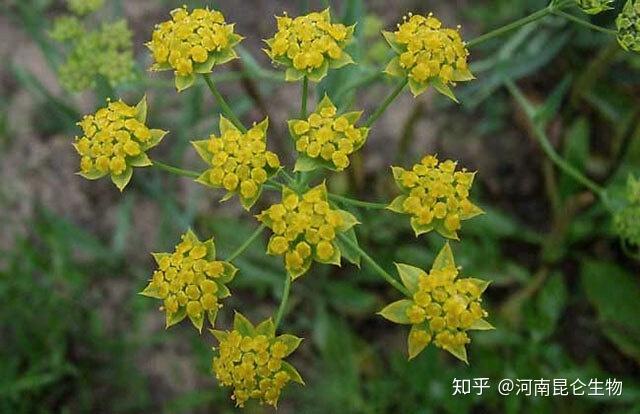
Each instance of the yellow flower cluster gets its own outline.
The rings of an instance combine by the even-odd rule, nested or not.
[[[337,233],[345,232],[358,223],[354,216],[345,211],[332,209],[328,203],[326,187],[323,183],[300,196],[287,187],[283,187],[282,203],[273,205],[257,216],[258,220],[267,225],[272,230],[274,234],[269,241],[267,253],[273,255],[284,255],[285,266],[290,276],[295,279],[305,273],[309,268],[313,259],[321,263],[340,265],[341,253]]]
[[[628,0],[625,4],[621,12],[616,19],[617,35],[617,39],[619,43],[624,50],[631,51],[640,52],[640,0]]]
[[[466,81],[474,78],[469,70],[467,60],[469,53],[460,36],[458,29],[443,28],[441,21],[431,14],[427,16],[409,14],[409,19],[405,15],[403,23],[398,25],[398,29],[394,32],[382,32],[387,41],[398,56],[391,61],[386,70],[390,75],[408,78],[410,87],[414,95],[418,95],[432,85],[440,92],[456,100],[448,86],[458,81]]]
[[[489,283],[479,279],[469,278],[457,279],[458,273],[448,242],[437,257],[431,270],[428,274],[421,269],[404,264],[397,264],[399,274],[403,283],[411,295],[411,299],[405,299],[392,303],[380,312],[382,316],[394,322],[413,325],[408,338],[409,357],[412,358],[419,354],[432,340],[436,346],[446,350],[463,361],[467,361],[465,345],[471,341],[466,331],[473,329],[483,330],[494,328],[483,319],[488,315],[481,307],[481,295]]]
[[[248,210],[260,196],[263,184],[281,167],[278,155],[266,149],[266,133],[268,126],[268,119],[256,124],[244,134],[227,119],[221,115],[220,120],[220,138],[212,134],[208,140],[193,141],[192,143],[200,156],[211,168],[205,171],[196,181],[205,185],[217,188],[224,188],[228,192],[223,201],[228,199],[237,193],[243,206]]]
[[[396,212],[410,215],[412,227],[417,235],[429,232],[434,229],[447,238],[457,239],[457,231],[461,226],[461,221],[469,219],[483,213],[482,210],[469,201],[468,196],[475,174],[464,170],[455,172],[456,162],[449,160],[441,162],[434,155],[427,155],[409,171],[399,167],[392,167],[394,177],[398,186],[403,190],[404,194],[393,200],[388,209]]]
[[[301,339],[292,335],[286,334],[275,337],[275,327],[272,320],[268,319],[255,327],[241,314],[236,313],[234,321],[234,329],[230,331],[212,331],[219,342],[218,353],[213,359],[212,368],[221,386],[233,387],[233,394],[231,398],[235,401],[237,406],[242,407],[251,398],[256,399],[263,403],[276,407],[282,389],[291,381],[305,385],[295,368],[283,360],[299,346]]]
[[[354,26],[347,27],[342,24],[331,24],[329,8],[321,12],[313,12],[306,15],[293,18],[286,15],[276,17],[278,30],[272,38],[265,41],[269,48],[264,50],[272,60],[287,67],[286,80],[291,81],[298,80],[305,76],[315,82],[319,82],[326,74],[329,68],[339,68],[353,62],[352,58],[345,52],[345,47],[351,40],[354,30]]]
[[[145,152],[158,144],[167,132],[156,129],[150,129],[145,125],[147,108],[144,97],[136,107],[130,106],[121,101],[109,102],[107,106],[98,110],[95,114],[85,116],[77,125],[82,128],[84,136],[75,138],[74,147],[81,157],[79,174],[88,179],[98,179],[110,174],[113,182],[122,191],[131,179],[133,167],[151,166],[151,162]]]
[[[169,327],[181,321],[187,316],[198,330],[202,330],[205,313],[213,327],[218,310],[222,306],[218,300],[230,296],[230,292],[226,286],[235,276],[237,270],[231,263],[215,260],[215,246],[212,239],[201,243],[193,232],[189,231],[182,236],[182,240],[175,248],[174,253],[155,253],[153,256],[158,266],[148,285],[140,294],[163,300],[163,308],[166,313],[166,325]]]
[[[151,70],[174,70],[176,77],[176,86],[180,91],[192,85],[195,73],[210,73],[215,65],[220,65],[238,57],[233,48],[241,41],[242,37],[234,33],[234,25],[226,23],[223,15],[218,11],[199,8],[195,9],[191,12],[185,7],[171,11],[172,19],[156,25],[151,41],[146,44],[152,53],[155,62]]]
[[[337,115],[337,109],[326,94],[314,112],[305,120],[292,120],[288,122],[290,132],[295,141],[296,150],[301,153],[296,165],[296,171],[306,171],[315,169],[316,165],[340,171],[348,167],[350,163],[348,156],[362,147],[366,140],[369,129],[365,127],[356,127],[355,124],[363,112],[353,112]]]

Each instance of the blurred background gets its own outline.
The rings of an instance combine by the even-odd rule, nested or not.
[[[79,131],[74,123],[116,95],[133,104],[146,92],[150,108],[149,125],[172,131],[150,157],[197,171],[205,169],[188,143],[216,131],[219,110],[203,84],[177,95],[170,73],[147,73],[150,57],[143,43],[150,39],[154,23],[166,20],[170,10],[180,5],[217,7],[246,39],[239,50],[242,59],[216,70],[214,77],[245,124],[270,116],[270,144],[291,165],[284,122],[299,106],[299,85],[287,83],[260,49],[275,30],[274,14],[297,14],[331,5],[335,20],[357,24],[356,40],[348,51],[361,64],[330,73],[312,96],[317,99],[327,90],[340,107],[373,111],[394,85],[380,73],[390,56],[379,30],[393,28],[406,12],[434,12],[450,27],[461,23],[464,39],[472,38],[546,6],[544,0],[254,1],[121,1],[4,0],[0,6],[0,378],[0,413],[235,413],[228,391],[219,387],[210,372],[212,336],[198,334],[187,322],[166,330],[157,301],[139,296],[154,267],[150,252],[168,251],[189,226],[202,238],[213,236],[223,258],[250,236],[257,223],[233,202],[219,204],[221,195],[195,183],[151,168],[139,169],[122,195],[106,178],[92,183],[74,175],[80,164],[70,142]],[[570,163],[607,188],[613,200],[623,201],[628,174],[640,172],[640,55],[622,52],[614,37],[587,30],[554,16],[472,49],[471,63],[478,79],[456,89],[461,106],[431,92],[414,99],[407,91],[382,117],[347,173],[329,175],[331,191],[373,201],[391,200],[397,191],[390,176],[390,164],[409,166],[427,152],[458,160],[461,166],[478,171],[473,198],[488,214],[464,223],[461,239],[452,247],[464,274],[493,281],[484,301],[496,330],[473,334],[468,367],[432,346],[413,361],[406,361],[406,329],[374,314],[398,296],[367,267],[313,265],[312,271],[293,285],[291,306],[282,328],[306,339],[292,359],[308,385],[287,387],[278,409],[280,413],[640,413],[640,303],[639,264],[617,233],[611,213],[589,192],[553,166],[541,150],[524,113],[501,84],[511,78],[536,105],[552,144]],[[388,212],[357,210],[360,243],[388,270],[396,260],[427,268],[444,241],[437,235],[415,238],[406,219]],[[236,262],[241,270],[219,320],[227,327],[234,307],[256,321],[271,315],[279,302],[284,270],[280,259],[264,255],[266,239],[260,239]],[[590,380],[614,378],[623,382],[622,397],[501,397],[495,387],[501,378]],[[453,396],[452,379],[489,377],[492,387],[481,396]],[[616,10],[594,17],[597,25],[612,27]],[[256,404],[244,409],[248,414],[272,411]]]

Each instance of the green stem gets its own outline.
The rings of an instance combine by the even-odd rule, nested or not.
[[[614,30],[608,29],[591,23],[569,13],[565,12],[561,10],[553,10],[552,13],[558,16],[564,17],[566,19],[576,23],[590,29],[594,30],[610,35],[615,35],[618,33]]]
[[[339,233],[338,236],[340,239],[352,249],[358,252],[364,260],[366,262],[384,279],[395,288],[406,296],[411,297],[409,291],[399,282],[395,279],[387,272],[373,259],[362,249],[355,243],[350,239],[343,233]]]
[[[307,117],[307,112],[308,90],[308,77],[304,76],[302,84],[301,108],[300,113],[300,118],[302,119],[306,119]]]
[[[540,19],[552,13],[554,9],[551,5],[546,7],[520,19],[475,38],[466,43],[467,48],[471,48],[490,39],[500,36],[525,25]]]
[[[157,161],[152,161],[153,166],[165,171],[181,176],[193,178],[198,178],[201,174],[201,173],[193,171],[183,169],[179,168]]]
[[[560,156],[556,151],[548,139],[544,130],[540,124],[535,121],[535,110],[528,100],[510,79],[505,82],[506,87],[522,108],[530,123],[536,138],[545,153],[554,164],[567,174],[599,196],[606,205],[608,202],[605,189],[585,176]]]
[[[255,240],[259,237],[266,227],[267,225],[263,224],[258,227],[250,237],[235,251],[227,258],[227,261],[230,262],[234,260],[242,254]]]
[[[364,208],[369,209],[383,210],[387,208],[387,204],[368,202],[358,200],[334,194],[329,193],[328,196],[331,199],[338,202]]]
[[[399,83],[395,90],[389,95],[383,103],[367,120],[364,126],[368,128],[372,126],[377,120],[386,110],[389,106],[397,97],[403,89],[404,89],[408,82],[408,78],[406,78],[400,83]]]
[[[238,129],[244,133],[247,131],[240,121],[229,106],[224,98],[218,90],[213,80],[209,74],[202,74],[210,90],[214,96],[221,108],[223,112],[226,116]]]
[[[284,283],[282,296],[281,300],[275,319],[275,324],[276,330],[279,325],[284,315],[288,301],[290,291],[291,283],[291,277],[286,273]]]

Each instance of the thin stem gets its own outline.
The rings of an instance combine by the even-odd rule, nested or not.
[[[307,117],[307,112],[308,90],[308,77],[304,76],[302,84],[302,89],[300,117],[302,119],[306,119]]]
[[[530,123],[536,138],[545,153],[553,163],[567,174],[596,194],[607,204],[607,198],[605,189],[585,176],[560,156],[556,151],[548,139],[545,132],[540,124],[534,120],[535,111],[533,107],[515,84],[510,79],[505,82],[506,87],[522,108]]]
[[[288,183],[290,184],[294,183],[295,179],[283,168],[281,170],[280,168],[280,173],[284,176]]]
[[[395,90],[390,94],[382,104],[367,120],[365,124],[367,128],[371,127],[377,120],[386,110],[389,106],[397,97],[403,89],[404,89],[408,82],[408,78],[406,78],[400,83],[399,83]]]
[[[552,13],[558,16],[564,17],[566,19],[576,23],[590,29],[594,30],[610,35],[615,35],[618,33],[614,30],[608,29],[591,23],[569,13],[565,12],[561,10],[553,10]]]
[[[240,121],[229,106],[224,98],[218,90],[213,80],[209,74],[202,74],[210,90],[214,96],[220,106],[222,111],[231,122],[243,133],[247,131]]]
[[[408,290],[399,282],[395,279],[387,272],[373,259],[362,249],[355,243],[350,239],[343,233],[339,233],[338,236],[340,239],[352,249],[356,250],[369,265],[384,279],[395,288],[409,298],[411,296]]]
[[[266,227],[267,225],[263,224],[258,227],[246,241],[227,258],[227,261],[230,262],[234,260],[238,257],[259,237]]]
[[[198,178],[201,174],[201,173],[193,171],[183,169],[176,167],[157,161],[152,161],[153,166],[165,171],[181,176],[193,178]]]
[[[364,208],[369,209],[383,210],[387,208],[387,204],[368,202],[358,200],[338,195],[329,193],[328,196],[331,199],[338,202]]]
[[[279,325],[284,315],[287,305],[290,291],[291,283],[291,277],[287,274],[285,277],[282,296],[281,300],[276,316],[275,320],[275,324],[276,330]]]
[[[467,48],[471,48],[476,46],[479,44],[496,37],[500,36],[525,25],[540,19],[552,13],[554,9],[551,5],[548,6],[520,19],[475,38],[466,43]]]

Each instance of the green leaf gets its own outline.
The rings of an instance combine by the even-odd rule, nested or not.
[[[410,222],[411,227],[414,231],[416,237],[430,232],[434,229],[434,225],[432,224],[423,224],[419,223],[418,219],[414,217],[411,217]]]
[[[418,286],[419,276],[427,274],[421,269],[410,265],[399,263],[395,263],[398,273],[401,279],[403,284],[409,291],[412,295],[418,291]]]
[[[144,167],[152,165],[152,161],[149,158],[146,153],[142,152],[138,156],[130,158],[127,160],[127,164],[131,165],[133,167]]]
[[[470,211],[466,213],[460,214],[460,219],[462,220],[466,220],[470,219],[479,215],[485,214],[485,212],[480,208],[474,204],[470,203]]]
[[[433,220],[431,225],[439,234],[448,239],[456,240],[460,240],[456,231],[452,231],[448,229],[444,226],[444,220],[438,219],[437,220]]]
[[[404,69],[400,65],[398,57],[394,57],[387,65],[383,72],[390,76],[395,77],[405,78],[407,75]],[[412,87],[412,93],[414,90]],[[418,95],[415,93],[414,91],[414,95]]]
[[[438,270],[450,268],[452,267],[455,268],[455,263],[452,251],[449,242],[446,242],[445,244],[436,257],[432,266],[432,270]]]
[[[590,260],[583,263],[581,271],[581,281],[587,297],[597,310],[599,321],[604,333],[620,350],[640,363],[640,344],[636,338],[640,338],[640,320],[637,316],[640,299],[640,286],[636,277],[615,264],[602,261]]]
[[[201,334],[204,323],[204,312],[202,312],[199,316],[195,316],[189,315],[188,316],[194,327],[200,332]]]
[[[207,250],[207,254],[205,255],[206,260],[212,261],[210,260],[215,260],[216,256],[216,249],[213,237],[203,242],[203,244]]]
[[[140,122],[144,124],[146,123],[147,115],[147,99],[145,94],[136,106],[136,116],[135,118]]]
[[[359,268],[361,256],[359,251],[353,248],[348,244],[343,241],[339,237],[335,239],[336,245],[339,249],[342,255],[346,260],[355,265]],[[353,227],[344,233],[345,237],[349,238],[357,247],[358,244],[357,237]]]
[[[215,64],[217,65],[221,65],[229,62],[233,60],[238,58],[238,56],[233,48],[228,48],[219,52],[214,52],[215,60]]]
[[[168,132],[163,130],[157,129],[150,129],[151,137],[146,141],[141,144],[141,148],[145,151],[158,145],[164,137]]]
[[[474,80],[475,76],[473,75],[469,69],[456,69],[453,74],[452,80],[458,82]]]
[[[345,117],[349,122],[349,123],[354,124],[358,122],[361,117],[363,113],[363,111],[353,111],[342,114],[341,116]],[[368,130],[368,128],[360,128],[361,130],[365,129]]]
[[[305,384],[302,378],[296,369],[290,364],[285,361],[282,361],[282,370],[283,370],[289,374],[291,380],[298,383],[302,385],[306,385]]]
[[[389,210],[398,213],[403,214],[405,213],[403,205],[406,199],[407,199],[407,195],[401,195],[397,197],[387,206],[388,211]]]
[[[382,31],[382,35],[393,51],[399,54],[403,53],[404,51],[402,47],[396,40],[396,34],[392,32],[386,31]]]
[[[416,331],[428,331],[426,328],[420,325],[412,325],[408,337],[407,341],[408,353],[408,359],[410,360],[414,358],[425,349],[429,342],[420,342],[416,341],[416,338],[412,334]]]
[[[294,167],[294,172],[306,172],[313,171],[317,169],[326,168],[326,162],[324,163],[318,159],[312,158],[308,156],[303,154],[299,154]]]
[[[235,314],[233,324],[233,329],[238,331],[242,336],[246,336],[255,337],[255,329],[252,323],[245,317],[240,313],[236,311]]]
[[[386,319],[399,324],[411,324],[411,323],[407,315],[407,311],[410,307],[414,305],[414,302],[408,299],[402,299],[388,305],[378,313],[380,315]]]
[[[200,140],[196,141],[191,141],[191,143],[200,157],[208,164],[211,164],[211,161],[213,156],[214,155],[209,152],[208,147],[209,140]]]
[[[159,299],[163,299],[163,298],[158,292],[156,288],[155,288],[150,284],[148,285],[147,285],[143,291],[139,292],[140,295],[146,296],[152,298]]]
[[[484,319],[480,319],[473,323],[469,328],[469,329],[474,330],[493,330],[496,328]]]
[[[411,78],[409,78],[409,87],[414,97],[416,97],[423,93],[428,89],[429,85],[429,83],[425,82],[424,83],[420,83]]]
[[[307,73],[306,75],[309,80],[309,81],[316,82],[316,83],[321,81],[327,74],[329,68],[329,64],[326,59],[325,61],[324,59],[322,66],[318,68],[313,69],[312,71]]]
[[[343,51],[341,57],[338,59],[331,59],[329,64],[329,68],[332,69],[338,69],[350,64],[354,64],[353,58],[347,53]]]
[[[168,328],[182,321],[186,316],[186,311],[185,307],[180,307],[177,312],[173,314],[166,313],[166,328]]]
[[[285,357],[292,353],[298,348],[301,343],[303,339],[290,334],[284,334],[277,337],[276,340],[284,343],[287,347],[287,351]]]
[[[204,74],[211,73],[215,64],[216,64],[216,56],[212,54],[210,54],[205,62],[199,63],[194,64],[193,68],[194,72],[201,74]]]
[[[274,322],[272,318],[269,318],[257,325],[256,329],[256,333],[259,334],[267,336],[268,338],[272,338],[275,334],[275,326]]]
[[[215,322],[216,322],[219,309],[220,308],[216,307],[214,309],[206,311],[208,321],[212,327],[215,327]]]
[[[195,75],[193,74],[189,74],[191,75],[185,76],[175,75],[175,86],[178,92],[181,92],[189,88],[194,84],[195,80]]]
[[[238,131],[238,130],[234,124],[222,114],[220,114],[219,119],[219,126],[220,134],[223,135],[228,131]]]
[[[229,334],[229,332],[219,330],[211,329],[210,330],[210,331],[218,341],[219,343],[225,341],[227,338]]]
[[[301,268],[293,272],[288,269],[287,270],[287,274],[291,277],[292,281],[294,281],[298,278],[302,276],[308,271],[310,267],[312,262],[312,259],[313,258],[309,257],[304,260],[303,265]]]
[[[80,172],[76,173],[76,174],[81,176],[86,179],[91,180],[96,180],[104,177],[109,173],[107,172],[101,172],[96,169],[94,169],[86,173]]]
[[[336,210],[341,215],[342,219],[342,224],[336,229],[340,232],[344,232],[350,229],[359,224],[361,224],[354,215],[344,210]]]
[[[465,364],[469,365],[467,357],[467,354],[465,346],[458,346],[451,349],[447,349],[447,351],[460,360],[464,362],[465,362]]]
[[[335,265],[340,267],[341,265],[341,252],[338,244],[337,239],[332,242],[332,246],[334,247],[334,251],[332,256],[328,259],[324,260],[319,257],[318,258],[317,252],[313,255],[315,260],[320,263],[326,264],[330,264]]]
[[[241,193],[239,193],[240,202],[243,207],[246,211],[250,211],[251,208],[256,202],[260,197],[262,193],[262,186],[260,186],[256,194],[252,197],[247,198],[243,197]]]
[[[291,82],[295,82],[301,80],[305,75],[304,73],[295,69],[290,67],[286,69],[285,76],[285,81]]]
[[[224,270],[222,275],[216,279],[220,282],[224,284],[228,283],[233,280],[238,271],[238,268],[236,267],[231,263],[224,261],[222,261]]]
[[[132,177],[133,172],[133,168],[131,166],[127,166],[124,172],[120,175],[111,175],[111,179],[118,189],[122,192],[127,185],[130,181]]]
[[[231,296],[231,293],[228,287],[218,279],[214,279],[218,287],[218,289],[215,294],[218,298],[222,299]]]
[[[464,279],[473,283],[477,286],[480,291],[480,293],[483,293],[487,288],[490,284],[491,282],[492,281],[475,278],[466,278]]]
[[[457,103],[459,103],[453,92],[450,87],[443,82],[440,78],[432,78],[429,82],[429,84],[435,88],[438,92],[446,96],[452,100]]]
[[[151,253],[152,256],[157,264],[159,265],[161,260],[165,257],[169,257],[172,255],[169,253]]]
[[[213,188],[219,188],[219,186],[216,186],[210,183],[210,171],[212,170],[206,170],[197,178],[194,181],[205,186]]]

